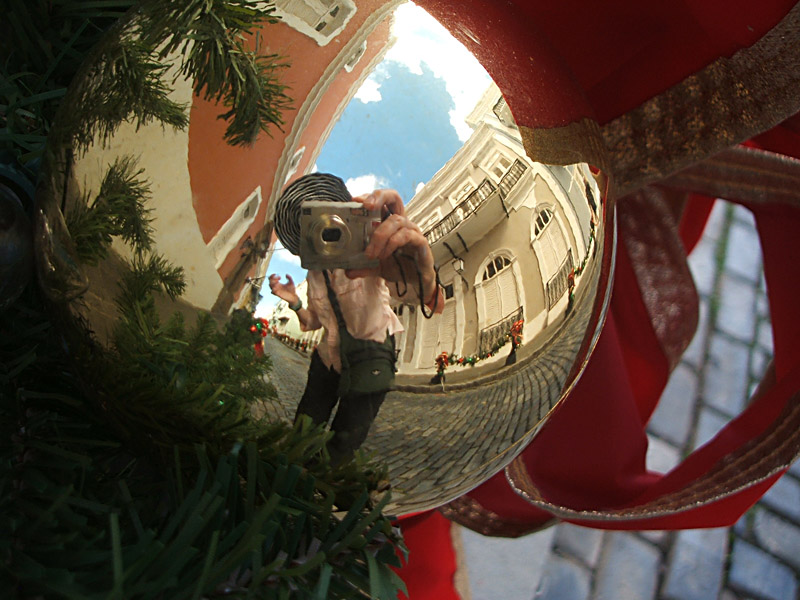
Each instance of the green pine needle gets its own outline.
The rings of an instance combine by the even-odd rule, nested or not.
[[[276,397],[266,378],[271,362],[253,356],[249,314],[236,312],[221,331],[207,314],[189,325],[177,314],[165,319],[156,312],[155,299],[160,294],[178,298],[185,288],[184,273],[155,251],[147,206],[151,191],[134,159],[122,158],[110,167],[96,195],[71,204],[66,216],[81,261],[91,265],[108,255],[114,237],[132,249],[129,272],[120,279],[119,316],[112,348],[99,350],[85,330],[45,303],[33,286],[0,316],[0,589],[12,591],[13,597],[122,598],[248,596],[260,598],[360,598],[402,587],[388,567],[405,548],[382,509],[389,496],[374,498],[387,473],[358,454],[352,462],[333,467],[324,446],[331,434],[303,419],[294,426],[255,419],[253,408]],[[178,72],[195,79],[195,92],[224,105],[228,143],[246,144],[281,124],[290,101],[278,79],[281,58],[259,54],[257,29],[274,20],[272,4],[233,0],[9,0],[0,20],[0,37],[11,51],[0,66],[0,144],[33,179],[46,137],[52,142],[52,157],[110,138],[124,121],[139,127],[154,122],[181,129],[187,126],[186,107],[172,101],[165,58],[177,52]],[[344,520],[333,512],[333,506],[349,508]],[[81,83],[66,90],[75,76]]]

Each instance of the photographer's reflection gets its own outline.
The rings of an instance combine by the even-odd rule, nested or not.
[[[334,436],[328,447],[334,463],[347,459],[363,443],[383,401],[394,381],[395,361],[394,334],[404,331],[401,323],[390,307],[390,295],[409,303],[418,301],[429,315],[443,311],[444,299],[437,279],[432,252],[419,227],[407,218],[402,200],[394,190],[378,190],[367,196],[352,198],[341,178],[329,174],[315,173],[300,178],[287,187],[276,203],[275,230],[283,246],[301,258],[304,267],[308,267],[308,308],[303,306],[290,276],[284,284],[276,274],[269,275],[269,285],[272,293],[287,302],[296,313],[303,332],[323,328],[324,334],[318,347],[312,354],[305,391],[298,406],[295,419],[306,414],[317,424],[326,423],[338,401],[338,408],[331,426]]]

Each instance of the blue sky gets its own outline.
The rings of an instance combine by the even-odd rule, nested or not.
[[[351,183],[359,177],[372,176],[373,187],[384,187],[396,189],[407,203],[413,196],[417,185],[426,182],[449,160],[462,144],[449,120],[449,112],[455,106],[443,79],[436,76],[426,63],[421,64],[421,74],[414,73],[407,65],[394,61],[388,61],[376,67],[375,78],[380,84],[381,101],[364,102],[357,99],[350,103],[334,128],[316,163],[318,171],[332,173]]]
[[[377,188],[395,188],[406,201],[446,163],[468,138],[471,130],[463,121],[491,81],[489,77],[474,57],[437,22],[420,8],[409,2],[397,8],[392,32],[397,41],[355,95],[331,133],[317,160],[316,170],[330,172],[344,179],[353,195],[367,193]],[[298,259],[278,244],[267,273],[290,274],[297,285],[306,277]],[[255,312],[261,317],[270,312],[276,301],[265,282],[262,289],[263,299]]]

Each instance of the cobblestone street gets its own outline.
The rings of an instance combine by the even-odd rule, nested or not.
[[[473,600],[648,600],[652,599],[687,600],[792,600],[800,597],[800,462],[796,463],[734,527],[672,532],[607,532],[565,524],[517,540],[495,540],[461,528]],[[772,354],[772,339],[757,235],[749,210],[717,201],[703,240],[689,259],[701,299],[699,331],[674,373],[649,427],[648,466],[663,473],[677,464],[685,454],[709,441],[720,428],[740,412],[764,372]]]
[[[449,385],[445,395],[438,386],[398,385],[398,389],[387,395],[363,448],[387,464],[393,491],[392,501],[386,509],[389,514],[405,514],[438,506],[461,495],[507,464],[535,434],[543,419],[559,399],[574,358],[583,340],[592,305],[579,299],[557,334],[558,343],[547,344],[535,353],[504,369],[498,376],[485,377],[463,385]],[[291,419],[306,382],[308,357],[267,336],[264,350],[273,358],[272,380],[280,395],[279,417]],[[600,269],[595,266],[585,272],[585,293],[593,295]]]

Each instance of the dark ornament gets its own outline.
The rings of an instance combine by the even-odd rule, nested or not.
[[[31,223],[23,208],[21,201],[15,192],[7,186],[0,184],[0,311],[4,310],[18,298],[30,280],[32,273],[33,254],[32,233]]]

